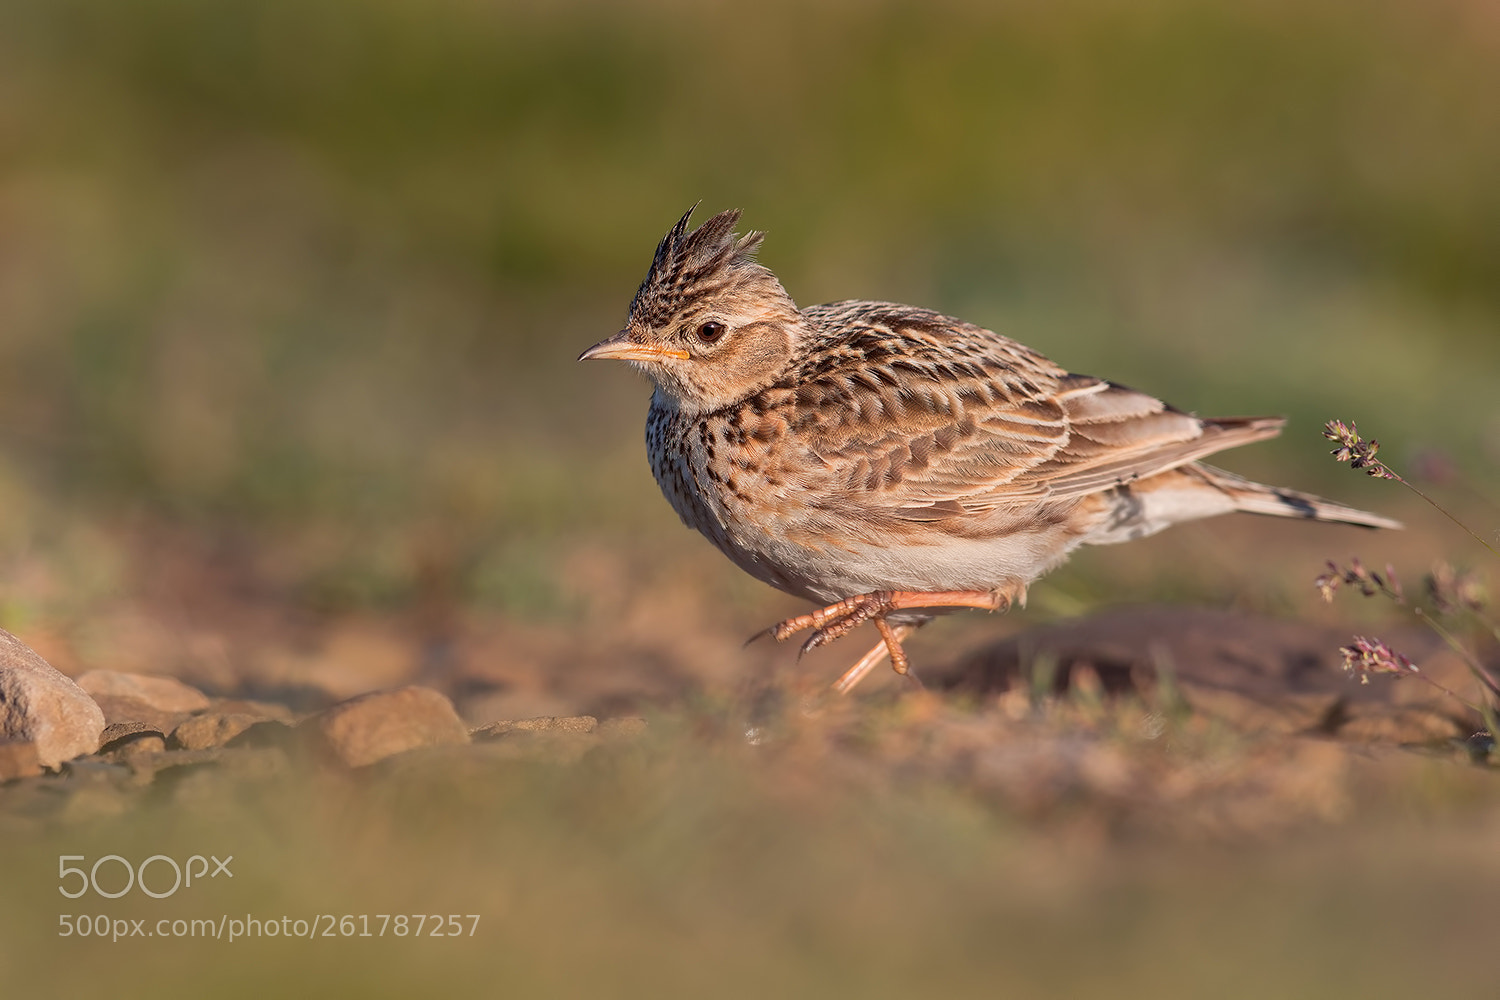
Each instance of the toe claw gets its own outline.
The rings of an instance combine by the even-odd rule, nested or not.
[[[799,658],[824,644],[828,641],[825,631],[820,629],[812,633],[801,645],[798,654]]]
[[[756,632],[749,636],[743,643],[742,648],[747,648],[758,640],[770,636],[776,637],[777,641],[781,641],[781,637],[776,635],[777,626],[772,626]]]

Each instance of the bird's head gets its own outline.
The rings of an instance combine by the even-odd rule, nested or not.
[[[651,377],[662,397],[689,413],[705,412],[739,401],[774,381],[786,369],[807,329],[797,307],[771,271],[753,259],[764,234],[756,231],[740,236],[732,232],[740,214],[738,210],[722,212],[695,229],[688,230],[691,208],[659,243],[649,272],[633,299],[624,329],[582,353],[579,360],[607,358],[630,361]]]

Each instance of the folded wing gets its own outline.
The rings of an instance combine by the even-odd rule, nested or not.
[[[842,350],[819,355],[816,369],[798,373],[796,436],[821,462],[836,488],[834,501],[909,520],[936,520],[979,513],[1004,505],[1081,497],[1185,465],[1218,451],[1276,435],[1284,422],[1278,418],[1203,419],[1171,408],[1154,397],[1097,378],[1069,374],[1040,355],[1000,335],[927,311],[880,303],[814,308],[839,311],[828,318],[853,329]]]

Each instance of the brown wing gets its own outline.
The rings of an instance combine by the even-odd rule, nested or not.
[[[1153,397],[1093,377],[1068,374],[1043,356],[993,332],[928,311],[882,303],[840,303],[808,309],[805,314],[842,335],[807,357],[784,387],[795,393],[797,415],[790,430],[823,466],[839,501],[907,520],[937,520],[1011,504],[1081,496],[1183,465],[1222,449],[1275,435],[1282,423],[1274,418],[1206,420],[1172,409]]]
[[[1280,417],[1268,417],[1204,419],[1173,409],[1152,396],[1092,377],[1069,375],[1058,397],[1066,412],[1070,432],[1069,441],[1054,457],[1021,479],[1045,483],[1049,497],[1059,499],[1089,494],[1185,465],[1219,451],[1278,435],[1285,421]]]

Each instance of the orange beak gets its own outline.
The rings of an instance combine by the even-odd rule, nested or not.
[[[658,363],[667,359],[686,360],[691,356],[685,351],[629,341],[625,330],[615,335],[589,348],[580,355],[578,360],[608,359]]]

